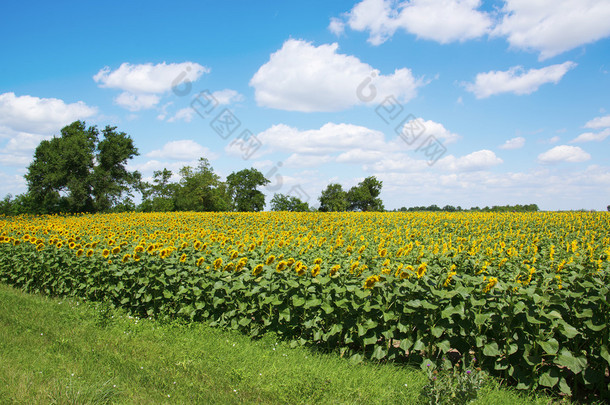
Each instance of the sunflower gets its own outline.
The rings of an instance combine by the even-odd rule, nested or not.
[[[186,261],[187,257],[186,253],[183,253],[180,258],[180,262],[183,263]]]
[[[288,267],[287,261],[282,261],[284,260],[280,261],[279,261],[276,267],[276,271],[279,272],[280,272],[286,268],[287,267]]]
[[[425,262],[419,265],[417,269],[417,274],[418,278],[419,278],[423,277],[426,272],[427,268],[427,263]]]
[[[120,252],[120,248],[119,246],[115,246],[112,250],[112,254],[118,254]]]
[[[213,266],[214,264],[214,269],[217,270],[219,269],[223,262],[222,258],[218,258],[214,261]]]
[[[336,264],[337,265],[332,266],[329,272],[329,273],[331,277],[335,275],[338,271],[340,269],[340,265]]]
[[[132,256],[129,254],[125,254],[122,259],[122,263],[126,263],[129,259]]]
[[[316,277],[320,272],[320,266],[319,264],[315,264],[311,271],[312,277]]]
[[[263,269],[263,264],[258,264],[254,269],[252,273],[255,276],[257,276],[262,273]]]
[[[265,264],[269,265],[273,263],[275,261],[275,257],[274,255],[270,255],[267,259],[265,263]]]
[[[201,266],[205,260],[205,258],[203,257],[201,257],[197,259],[196,264],[197,267]]]
[[[77,257],[81,257],[83,255],[84,251],[83,249],[78,249],[75,254],[76,254]]]
[[[374,275],[370,276],[365,280],[364,287],[366,289],[372,289],[376,283],[380,281],[380,277],[377,275]]]
[[[110,255],[110,251],[107,249],[103,249],[102,254],[103,257],[106,258]]]

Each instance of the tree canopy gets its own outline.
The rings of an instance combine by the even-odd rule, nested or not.
[[[283,211],[302,212],[306,212],[310,211],[309,204],[300,200],[300,199],[294,196],[285,195],[285,194],[278,193],[274,195],[271,201],[271,211]]]
[[[257,187],[266,185],[271,182],[257,169],[252,168],[250,169],[244,169],[238,172],[234,172],[229,175],[226,180],[228,189],[228,193],[233,202],[233,210],[238,211],[263,211],[265,204],[265,196]]]
[[[103,140],[99,139],[100,131],[94,126],[87,127],[84,121],[76,121],[60,130],[60,135],[49,140],[43,140],[35,150],[33,162],[29,166],[25,175],[29,195],[36,213],[83,212],[107,211],[126,202],[140,179],[140,175],[137,171],[129,172],[126,168],[127,161],[139,154],[132,140],[125,132],[117,132],[115,127],[106,126],[102,132]]]

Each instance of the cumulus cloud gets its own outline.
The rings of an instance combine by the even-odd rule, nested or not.
[[[525,138],[521,137],[516,137],[505,141],[505,143],[498,148],[502,149],[509,150],[522,148],[525,144]]]
[[[117,70],[112,70],[107,66],[94,75],[93,79],[100,87],[124,90],[115,100],[117,104],[132,111],[154,108],[159,102],[161,95],[174,89],[176,92],[185,91],[191,83],[199,79],[204,73],[208,73],[210,69],[194,62],[174,63],[168,64],[164,62],[159,64],[150,63],[133,65],[125,62]]]
[[[526,71],[520,66],[513,67],[506,71],[493,71],[477,74],[476,78],[474,83],[466,83],[465,86],[467,90],[475,94],[478,99],[486,98],[496,94],[507,93],[513,93],[519,95],[530,94],[538,90],[540,86],[546,83],[558,83],[567,72],[576,66],[576,63],[570,61],[560,64],[553,65],[538,69],[531,69]]]
[[[255,88],[255,98],[258,105],[284,110],[309,112],[318,111],[338,111],[355,105],[375,102],[379,103],[384,97],[392,95],[402,102],[407,102],[416,96],[417,88],[424,84],[423,79],[416,79],[408,68],[396,69],[393,74],[383,75],[377,70],[353,56],[338,53],[338,43],[315,46],[306,41],[290,39],[283,44],[282,48],[271,55],[269,61],[260,67],[250,81],[250,85]]]
[[[196,142],[191,140],[180,140],[168,142],[160,149],[154,150],[145,155],[148,157],[160,159],[185,160],[196,160],[201,157],[205,157],[209,159],[215,159],[217,156],[211,152],[208,148],[202,146]]]
[[[87,118],[97,113],[97,108],[89,106],[81,101],[74,103],[65,103],[63,100],[54,98],[41,98],[27,95],[21,96],[16,96],[13,92],[0,94],[0,127],[4,127],[4,131],[17,132],[24,132],[42,134],[51,134],[56,131],[76,120]]]
[[[479,150],[481,151],[476,151],[464,156],[457,158],[453,156],[448,156],[439,160],[438,165],[452,171],[474,171],[485,170],[497,165],[503,163],[503,160],[496,156],[494,152],[489,150]]]
[[[538,52],[541,60],[552,57],[585,44],[594,42],[610,35],[610,2],[603,0],[546,0],[533,2],[524,0],[505,0],[504,7],[501,11],[503,15],[500,23],[494,28],[493,35],[506,37],[511,47],[521,49]]]
[[[610,127],[610,115],[605,115],[607,116],[597,117],[587,122],[584,127],[594,129]]]
[[[590,154],[586,152],[582,149],[580,147],[564,145],[560,145],[553,148],[543,153],[541,153],[538,157],[539,162],[544,163],[551,163],[566,162],[575,163],[587,161],[591,158]]]
[[[442,43],[467,40],[480,37],[491,31],[492,19],[485,13],[478,10],[481,4],[480,0],[445,0],[441,1],[421,0],[414,0],[397,3],[387,0],[364,0],[354,6],[351,11],[345,14],[346,23],[352,30],[369,32],[369,42],[374,45],[378,45],[388,40],[399,28],[420,38],[432,40]],[[331,31],[337,33],[343,21],[335,19],[330,21],[335,29],[331,27]]]
[[[342,34],[346,26],[357,31],[365,31],[369,33],[369,42],[374,45],[381,45],[401,29],[418,37],[444,43],[476,39],[488,35],[492,37],[505,37],[512,48],[538,52],[540,61],[575,48],[610,36],[610,27],[607,23],[610,18],[610,3],[605,0],[545,0],[533,2],[525,0],[504,0],[503,5],[500,9],[490,13],[480,10],[481,0],[409,0],[403,1],[381,0],[363,0],[355,5],[352,9],[340,17],[332,17],[328,30],[338,35]]]
[[[578,143],[596,141],[600,142],[606,139],[610,134],[610,128],[606,128],[606,129],[598,133],[588,132],[581,134],[574,139],[569,142],[571,143]]]

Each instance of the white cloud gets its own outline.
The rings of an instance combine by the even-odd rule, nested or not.
[[[570,141],[570,143],[574,143],[587,142],[596,141],[600,142],[606,139],[610,134],[610,128],[606,128],[606,129],[600,132],[596,133],[588,132],[581,134],[576,138]]]
[[[477,98],[486,98],[492,95],[504,93],[513,93],[519,95],[530,94],[538,89],[542,85],[546,83],[558,83],[561,79],[568,71],[576,66],[576,63],[569,61],[563,63],[549,66],[539,69],[531,69],[526,72],[521,66],[512,67],[507,71],[493,71],[477,74],[475,83],[466,83],[465,86],[467,90],[475,94]]]
[[[381,151],[356,148],[340,154],[335,160],[339,163],[346,163],[363,164],[379,161],[384,158],[387,154]]]
[[[54,98],[40,98],[28,95],[20,96],[16,96],[13,92],[0,94],[0,125],[2,132],[25,132],[49,135],[58,131],[64,126],[69,124],[76,120],[89,117],[97,113],[97,108],[89,106],[82,101],[66,104],[63,100]]]
[[[605,115],[607,116],[597,117],[587,122],[584,127],[594,129],[610,127],[610,115]]]
[[[168,64],[164,62],[159,64],[152,63],[132,65],[128,63],[121,64],[119,68],[113,71],[107,65],[92,77],[99,87],[119,89],[124,91],[114,99],[117,104],[131,111],[154,108],[160,102],[160,95],[167,93],[173,89],[177,92],[188,90],[191,83],[199,79],[203,73],[208,73],[210,69],[194,62],[174,63]]]
[[[424,129],[422,136],[427,137],[432,135],[438,140],[442,141],[443,144],[451,144],[456,142],[463,137],[446,129],[443,124],[430,120],[425,120],[422,118],[417,118],[417,119]],[[412,125],[412,121],[410,121],[404,125],[408,127]]]
[[[491,18],[485,13],[477,10],[482,2],[478,0],[444,0],[440,1],[424,0],[414,0],[397,3],[389,0],[364,0],[354,6],[350,12],[346,13],[347,25],[353,30],[369,32],[369,42],[374,45],[379,45],[389,39],[398,29],[402,29],[421,38],[433,40],[443,44],[458,41],[462,42],[467,40],[481,37],[490,31],[492,23]],[[342,32],[344,22],[333,17],[330,27],[331,32],[338,33]]]
[[[218,157],[207,148],[191,140],[179,140],[177,141],[172,141],[165,144],[162,149],[154,150],[145,155],[148,157],[162,159],[185,160],[196,160],[201,157],[205,157],[211,160]]]
[[[481,151],[476,151],[464,156],[457,158],[453,156],[448,156],[439,160],[438,163],[439,167],[446,168],[452,171],[476,171],[485,170],[497,165],[503,163],[503,160],[497,157],[493,151],[487,150],[479,150]]]
[[[235,102],[239,102],[244,100],[244,96],[234,90],[230,89],[223,89],[225,90],[216,91],[212,93],[212,95],[220,105],[227,105]]]
[[[193,117],[194,117],[195,111],[192,107],[186,107],[179,110],[171,117],[166,121],[171,122],[173,122],[177,121],[182,120],[186,122],[191,122]]]
[[[498,148],[502,149],[509,150],[522,148],[525,144],[525,138],[521,137],[516,137],[505,141],[505,143]]]
[[[282,48],[271,55],[269,61],[260,67],[250,81],[250,85],[255,88],[255,98],[258,105],[285,110],[309,112],[318,111],[337,111],[368,102],[380,103],[386,96],[392,95],[402,102],[406,102],[415,97],[417,88],[424,84],[422,79],[415,79],[408,68],[396,69],[393,74],[383,75],[377,70],[353,56],[337,53],[338,43],[321,45],[317,47],[306,41],[290,39],[283,44]],[[370,85],[375,87],[372,91]]]
[[[610,3],[606,0],[540,0],[536,1],[520,0],[505,0],[505,4],[502,10],[502,21],[495,27],[493,35],[506,36],[511,47],[521,49],[539,52],[541,61],[588,43],[594,42],[610,35]]]
[[[592,157],[590,155],[579,147],[565,145],[561,145],[553,148],[543,153],[538,156],[538,160],[542,163],[546,163],[569,162],[574,163],[583,162],[588,160]]]
[[[174,63],[167,64],[165,62],[154,65],[152,63],[133,65],[126,63],[121,64],[119,68],[113,71],[107,66],[100,70],[97,74],[93,76],[94,81],[101,87],[118,89],[133,93],[153,93],[158,94],[168,92],[175,86],[179,85],[187,80],[191,82],[198,80],[201,75],[210,71],[210,69],[194,62]]]
[[[369,149],[382,150],[386,148],[385,138],[382,132],[351,124],[343,124],[327,123],[319,129],[301,131],[296,128],[282,124],[274,125],[256,136],[264,146],[275,151],[285,151],[298,153],[317,154],[321,155],[336,152],[342,152],[351,149],[365,146]]]
[[[114,100],[116,104],[131,111],[138,111],[144,109],[148,109],[152,108],[158,104],[160,100],[160,97],[154,94],[135,94],[124,92],[117,96]]]
[[[344,32],[345,28],[345,24],[341,19],[333,17],[330,22],[328,28],[332,33],[338,36],[342,35]]]

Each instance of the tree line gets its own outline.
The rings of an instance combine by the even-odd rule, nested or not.
[[[195,167],[185,166],[178,171],[180,181],[171,181],[175,174],[166,168],[154,172],[151,182],[144,181],[139,171],[129,171],[126,163],[140,154],[130,136],[109,125],[100,131],[95,125],[87,127],[85,121],[76,121],[61,129],[60,134],[49,140],[43,140],[36,148],[32,162],[26,172],[27,192],[15,197],[9,194],[0,203],[0,215],[114,212],[136,211],[147,212],[190,211],[234,211],[251,212],[262,211],[265,207],[265,194],[258,189],[271,182],[256,168],[245,169],[231,173],[224,182],[214,171],[208,160],[202,156]],[[383,183],[373,175],[347,190],[339,183],[331,183],[323,190],[318,198],[320,204],[317,210],[297,197],[279,193],[274,194],[270,202],[270,209],[276,211],[318,211],[325,212],[348,211],[384,211],[384,205],[379,197]],[[446,205],[442,208],[434,204],[429,206],[403,207],[395,211],[407,211],[453,212],[468,211],[495,212],[535,212],[539,210],[536,204],[464,208]],[[140,204],[134,203],[135,192],[142,196]]]
[[[214,171],[208,160],[202,156],[196,167],[184,166],[178,172],[180,181],[172,181],[173,173],[167,169],[155,171],[151,182],[144,181],[139,171],[128,171],[127,162],[140,154],[131,138],[126,133],[117,131],[116,127],[106,126],[101,132],[94,126],[87,127],[84,121],[76,121],[61,129],[60,134],[49,140],[44,140],[37,146],[32,163],[28,166],[26,175],[27,192],[15,197],[9,194],[0,203],[0,215],[114,212],[136,211],[149,212],[186,211],[230,211],[251,212],[262,211],[265,206],[265,194],[258,189],[271,181],[255,168],[245,169],[231,173],[224,182]],[[345,192],[339,183],[330,184],[320,197],[320,211],[383,211],[383,204],[378,197],[383,183],[372,176]],[[271,209],[277,211],[313,211],[309,204],[294,196],[275,194],[271,201]],[[143,196],[138,206],[134,202],[135,192]]]

